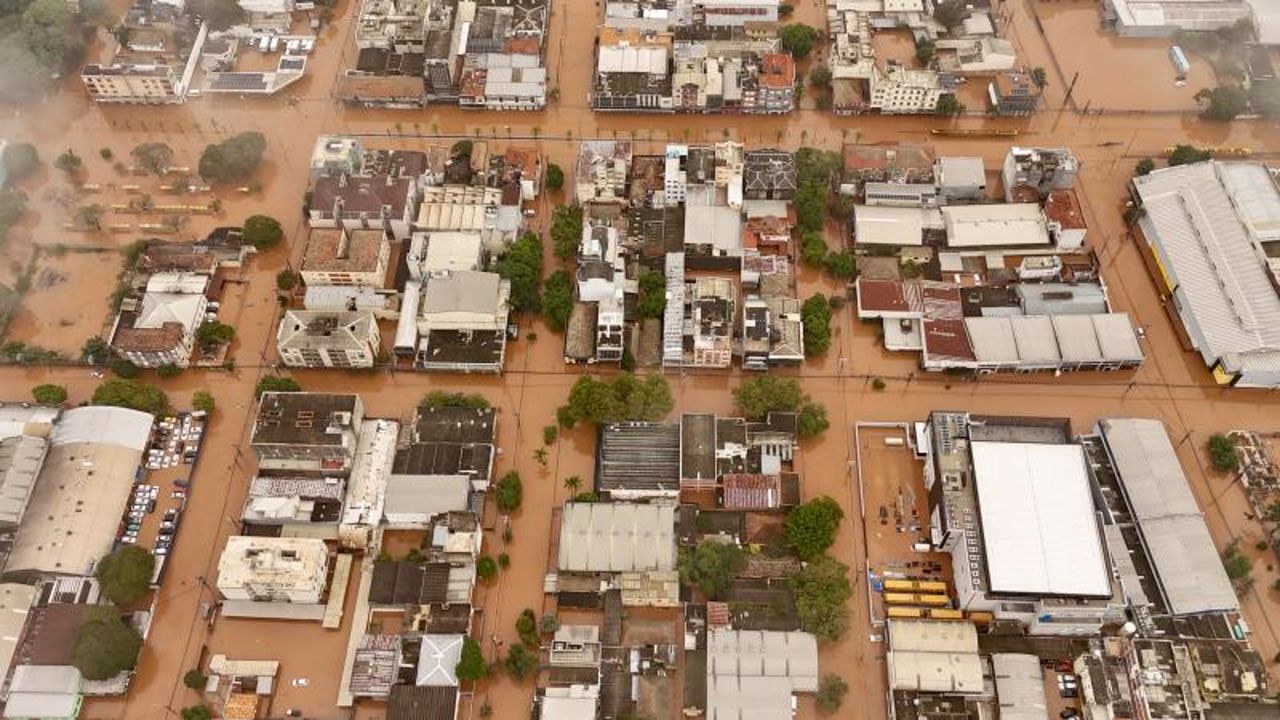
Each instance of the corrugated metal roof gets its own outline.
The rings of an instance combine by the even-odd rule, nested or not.
[[[1238,601],[1163,424],[1157,419],[1105,419],[1099,423],[1107,448],[1172,613],[1181,614],[1237,610]]]
[[[674,508],[670,506],[648,505],[625,503],[568,503],[564,506],[559,547],[559,567],[560,571],[609,572],[671,570],[675,568]]]

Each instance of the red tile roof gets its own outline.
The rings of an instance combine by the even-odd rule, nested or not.
[[[1065,189],[1050,192],[1044,204],[1044,211],[1049,221],[1058,223],[1063,230],[1086,229],[1086,223],[1081,210],[1076,193],[1073,189]]]
[[[706,603],[707,615],[707,621],[710,629],[726,629],[730,627],[730,614],[728,604],[723,602],[710,601]]]
[[[936,359],[951,359],[965,361],[971,361],[976,359],[971,347],[964,322],[960,319],[925,319],[923,324],[924,353]]]
[[[732,510],[766,510],[778,508],[781,504],[781,483],[779,475],[747,474],[726,474],[723,478],[723,507]]]
[[[781,53],[769,53],[761,56],[761,74],[759,78],[760,86],[773,89],[787,89],[795,84],[796,71],[794,61],[789,54]]]

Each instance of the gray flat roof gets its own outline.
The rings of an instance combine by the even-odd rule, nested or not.
[[[1238,610],[1237,598],[1163,424],[1156,419],[1103,419],[1099,425],[1125,495],[1172,613],[1179,615]]]
[[[565,503],[563,510],[559,548],[559,567],[560,571],[595,572],[615,572],[671,570],[675,567],[674,507],[625,503]]]

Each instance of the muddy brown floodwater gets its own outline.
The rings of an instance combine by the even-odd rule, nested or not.
[[[197,699],[181,683],[182,674],[210,652],[281,660],[282,679],[271,713],[297,708],[314,718],[351,718],[333,705],[350,619],[337,631],[286,623],[221,620],[210,630],[200,614],[224,539],[232,533],[255,464],[247,445],[254,384],[274,361],[274,274],[299,259],[304,228],[300,211],[312,143],[319,133],[359,133],[371,146],[412,146],[464,136],[533,143],[552,162],[571,170],[576,141],[584,137],[631,137],[648,153],[671,141],[717,141],[729,136],[750,145],[838,147],[843,141],[928,141],[935,118],[839,118],[808,109],[783,118],[594,114],[587,105],[597,4],[553,2],[547,48],[549,73],[561,97],[542,113],[471,113],[444,107],[412,112],[349,110],[331,100],[331,82],[352,57],[353,0],[341,0],[308,65],[309,77],[272,99],[202,98],[180,107],[95,107],[70,78],[64,91],[37,107],[2,111],[0,136],[35,143],[47,161],[69,146],[86,161],[86,182],[123,183],[98,152],[108,146],[118,158],[141,141],[164,141],[173,147],[181,163],[194,166],[203,145],[241,131],[258,130],[269,139],[258,194],[219,189],[223,212],[191,219],[177,237],[190,237],[261,211],[283,221],[290,242],[248,263],[223,310],[239,334],[231,350],[237,370],[194,372],[161,382],[176,406],[186,407],[194,390],[211,390],[218,404],[194,478],[191,500],[134,683],[125,698],[88,700],[82,716],[95,720],[165,720]],[[843,504],[847,518],[831,551],[851,568],[855,587],[849,636],[820,648],[821,671],[841,674],[851,683],[849,718],[885,718],[883,646],[872,641],[865,577],[862,514],[852,475],[854,422],[919,420],[937,408],[1001,414],[1053,414],[1088,428],[1101,416],[1157,417],[1167,424],[1217,544],[1238,539],[1249,554],[1263,531],[1248,518],[1241,487],[1208,470],[1202,446],[1209,434],[1235,427],[1276,431],[1275,397],[1264,392],[1214,388],[1198,357],[1182,349],[1134,245],[1125,239],[1120,217],[1127,178],[1136,159],[1181,141],[1274,150],[1280,146],[1277,128],[1257,123],[1206,124],[1189,115],[1136,114],[1081,117],[1062,108],[1065,89],[1047,43],[1052,41],[1067,76],[1081,70],[1075,98],[1110,107],[1128,99],[1155,108],[1188,107],[1180,93],[1166,93],[1171,72],[1157,43],[1119,41],[1096,29],[1096,5],[1080,0],[1046,3],[1011,0],[1009,30],[1026,66],[1051,68],[1045,112],[1024,120],[959,119],[956,126],[1018,129],[1020,143],[1070,146],[1084,162],[1079,184],[1082,205],[1114,304],[1145,327],[1149,361],[1132,374],[996,377],[958,384],[919,371],[916,357],[884,351],[873,327],[857,322],[852,307],[837,311],[831,351],[795,371],[806,391],[826,404],[832,425],[823,438],[803,444],[798,461],[805,497],[829,495]],[[307,390],[360,392],[370,415],[406,418],[419,396],[436,387],[482,393],[500,408],[498,475],[515,468],[524,478],[525,504],[511,519],[513,542],[503,544],[499,523],[485,536],[485,553],[508,552],[512,565],[477,593],[478,635],[515,639],[514,620],[525,607],[542,613],[553,509],[567,499],[564,477],[591,478],[595,436],[585,427],[562,433],[543,468],[532,456],[572,382],[587,369],[564,367],[559,337],[526,318],[502,377],[312,372],[297,374]],[[74,350],[103,315],[98,305],[115,280],[106,255],[67,254],[42,260],[67,279],[33,291],[11,332]],[[26,187],[34,212],[0,253],[0,273],[24,268],[35,244],[122,247],[140,235],[67,233],[57,192],[66,182],[45,172]],[[1257,558],[1259,581],[1242,602],[1258,650],[1267,658],[1280,650],[1280,617],[1270,571]],[[730,393],[741,373],[717,375],[670,374],[678,411],[732,411]],[[0,367],[0,382],[16,400],[41,381],[65,384],[74,404],[88,399],[97,382],[85,368],[39,369]],[[483,682],[461,708],[467,718],[485,701],[500,719],[525,715],[533,688],[504,678]],[[938,154],[981,155],[992,169],[1002,160],[1009,140],[936,138]],[[807,268],[799,270],[799,295],[833,294],[841,288]],[[794,19],[822,26],[822,3],[800,0]],[[535,226],[543,231],[557,196],[540,198]],[[380,706],[358,706],[355,718],[381,718]],[[799,718],[815,717],[812,699],[801,698]],[[1047,38],[1036,29],[1032,8],[1043,15]],[[873,390],[872,376],[886,379],[884,391]]]

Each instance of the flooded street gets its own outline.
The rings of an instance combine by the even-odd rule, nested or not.
[[[101,148],[122,159],[140,142],[165,142],[175,150],[176,164],[194,166],[204,145],[242,131],[260,131],[268,139],[265,162],[255,176],[262,192],[215,188],[222,210],[193,217],[171,238],[194,238],[258,212],[281,219],[290,242],[248,262],[225,304],[223,321],[236,326],[235,371],[191,371],[161,383],[177,408],[189,407],[192,392],[208,389],[217,402],[155,619],[130,692],[125,698],[87,701],[81,716],[93,720],[167,720],[198,698],[182,685],[182,674],[215,652],[239,659],[280,659],[281,675],[271,713],[300,708],[308,718],[351,718],[335,702],[359,565],[347,585],[347,616],[338,631],[310,624],[223,619],[210,630],[201,613],[225,538],[233,534],[255,463],[248,446],[254,384],[275,363],[275,273],[299,263],[305,234],[301,208],[312,144],[319,134],[358,134],[372,147],[416,147],[470,136],[531,144],[571,175],[579,139],[632,137],[637,153],[660,152],[664,143],[739,140],[749,147],[810,145],[835,150],[844,142],[925,142],[943,121],[928,117],[837,117],[809,109],[784,117],[646,116],[592,113],[587,104],[598,6],[584,2],[553,2],[546,63],[560,98],[541,113],[479,113],[444,107],[418,111],[373,111],[342,108],[329,95],[333,79],[353,59],[352,0],[343,0],[308,63],[308,76],[275,99],[200,98],[178,107],[93,107],[75,86],[36,108],[2,110],[0,137],[36,143],[46,164],[69,146],[86,161],[84,183],[124,184]],[[1135,246],[1125,238],[1120,215],[1133,162],[1179,142],[1246,146],[1271,153],[1280,147],[1280,130],[1260,123],[1205,124],[1186,114],[1108,114],[1083,117],[1062,108],[1066,84],[1051,69],[1046,109],[1031,119],[961,118],[956,127],[1019,129],[1018,144],[1069,146],[1084,163],[1077,189],[1114,306],[1145,327],[1149,361],[1134,373],[983,377],[972,383],[920,372],[916,356],[884,351],[875,326],[859,323],[851,305],[836,312],[832,350],[795,371],[808,393],[826,404],[832,427],[821,439],[804,443],[797,461],[805,498],[830,494],[847,512],[832,554],[853,569],[852,629],[843,641],[820,646],[821,672],[841,674],[851,685],[844,718],[885,718],[884,646],[870,639],[863,520],[855,483],[855,421],[913,422],[940,408],[990,414],[1063,416],[1081,430],[1108,416],[1155,417],[1165,422],[1218,545],[1238,539],[1249,554],[1260,535],[1238,483],[1210,471],[1203,447],[1209,434],[1235,427],[1279,431],[1273,394],[1214,387],[1199,357],[1183,350]],[[595,432],[583,426],[560,434],[544,468],[533,456],[574,380],[592,368],[565,367],[560,336],[525,319],[501,377],[310,371],[295,375],[306,390],[360,393],[369,416],[406,419],[422,394],[434,389],[481,393],[500,409],[495,478],[514,468],[524,479],[524,505],[511,519],[513,542],[504,544],[499,529],[486,532],[484,553],[509,553],[511,564],[492,584],[477,586],[478,636],[515,640],[514,619],[527,607],[542,615],[553,509],[569,498],[563,478],[594,473]],[[35,246],[102,247],[109,252],[41,253],[24,306],[13,318],[7,337],[71,353],[102,327],[122,248],[145,234],[66,232],[66,181],[47,169],[22,187],[31,198],[31,217],[0,251],[0,282],[9,283],[26,269]],[[1035,4],[1066,78],[1079,71],[1075,100],[1093,107],[1195,110],[1189,98],[1205,80],[1206,64],[1193,58],[1192,83],[1173,89],[1169,62],[1154,42],[1119,41],[1097,29],[1097,5],[1083,0]],[[1255,589],[1242,600],[1255,646],[1265,659],[1280,651],[1280,594],[1271,588],[1277,574],[1260,561],[1255,564]],[[730,392],[743,375],[669,374],[678,411],[732,412]],[[65,384],[72,404],[88,400],[97,382],[84,367],[46,370],[0,367],[6,399],[25,399],[31,386],[44,382]],[[526,716],[534,687],[502,678],[481,683],[473,700],[463,699],[459,717],[472,717],[488,701],[498,719]],[[1034,0],[1003,2],[1025,66],[1057,68],[1030,12]],[[996,169],[1011,140],[944,138],[934,141],[937,154],[978,155]],[[838,293],[842,288],[806,267],[798,273],[799,296]],[[822,4],[801,0],[793,19],[822,26]],[[554,198],[542,197],[536,220],[545,226]],[[798,718],[816,717],[812,697],[803,697]],[[98,202],[118,202],[119,191],[105,190]],[[381,718],[381,711],[360,708],[359,717]],[[886,380],[883,392],[873,389],[873,376]],[[548,243],[547,270],[557,267]]]

